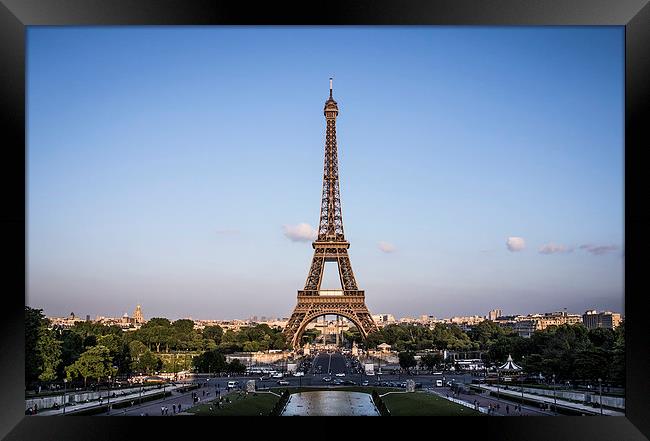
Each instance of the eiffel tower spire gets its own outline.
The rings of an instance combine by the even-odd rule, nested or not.
[[[324,114],[326,118],[326,134],[324,168],[321,208],[318,236],[319,241],[329,240],[327,241],[344,240],[344,237],[339,186],[338,161],[336,131],[336,118],[339,113],[337,102],[333,99],[332,80],[330,77],[330,95],[324,106]]]
[[[300,340],[307,324],[314,319],[325,314],[344,316],[353,322],[364,337],[377,328],[365,304],[364,291],[358,289],[347,251],[350,245],[344,235],[340,198],[336,130],[336,119],[339,113],[338,103],[333,99],[332,77],[330,80],[330,93],[324,107],[324,113],[326,120],[326,136],[323,181],[319,226],[317,239],[312,243],[314,254],[304,289],[298,292],[298,302],[284,331],[287,338],[294,347],[300,346]],[[325,262],[337,262],[342,290],[321,290],[324,266]]]

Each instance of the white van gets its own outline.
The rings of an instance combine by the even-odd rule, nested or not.
[[[237,385],[237,381],[229,381],[227,385],[228,388],[235,388]]]
[[[443,381],[441,379],[437,379],[435,383],[436,387],[442,387],[443,385]]]

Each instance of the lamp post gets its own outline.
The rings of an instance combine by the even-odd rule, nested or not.
[[[602,378],[598,378],[599,386],[599,397],[600,407],[600,411],[601,417],[603,414],[602,395]]]
[[[557,415],[557,410],[556,395],[555,376],[556,378],[555,374],[552,375],[553,383],[553,387],[554,405],[554,414]]]
[[[107,405],[108,407],[108,415],[110,415],[111,406],[110,405],[110,401],[111,383],[111,377],[109,374],[108,378],[109,382],[108,387],[108,401]]]
[[[524,388],[523,377],[519,377],[521,378],[520,382],[521,386],[521,394],[522,402],[521,406],[525,405],[524,404]],[[522,412],[520,408],[520,416],[524,415],[523,414],[523,410]]]
[[[66,403],[67,381],[69,380],[66,378],[63,379],[64,383],[64,389],[63,408],[63,413],[65,416]]]
[[[497,401],[500,401],[500,395],[499,391],[500,383],[499,385],[500,380],[500,376],[499,367],[497,367]]]

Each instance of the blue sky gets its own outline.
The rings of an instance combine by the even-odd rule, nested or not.
[[[328,95],[328,78],[334,75],[334,96],[341,108],[337,123],[344,226],[354,272],[372,313],[452,315],[481,314],[499,306],[506,314],[562,310],[582,313],[587,308],[623,310],[624,36],[623,27],[344,27],[106,27],[29,27],[27,37],[28,304],[53,315],[120,315],[142,302],[145,317],[242,318],[254,315],[288,316],[305,281],[313,250],[309,241],[301,241],[299,223],[315,227],[319,215],[325,129],[322,107]]]

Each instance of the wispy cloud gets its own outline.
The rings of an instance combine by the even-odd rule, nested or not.
[[[300,223],[296,225],[283,225],[284,235],[291,240],[295,242],[306,242],[311,241],[316,239],[318,233],[316,229],[312,228],[309,224],[305,223]]]
[[[521,237],[508,237],[506,243],[506,245],[509,251],[514,252],[518,252],[524,249],[525,247],[525,242],[523,238]]]
[[[394,245],[387,242],[381,241],[380,241],[378,245],[378,247],[382,252],[387,253],[391,253],[395,251],[396,249]]]
[[[561,244],[549,243],[542,246],[539,250],[539,254],[548,254],[567,253],[572,252],[574,248]]]
[[[619,250],[620,247],[616,245],[603,245],[585,244],[578,247],[594,255],[602,255],[613,252]]]

